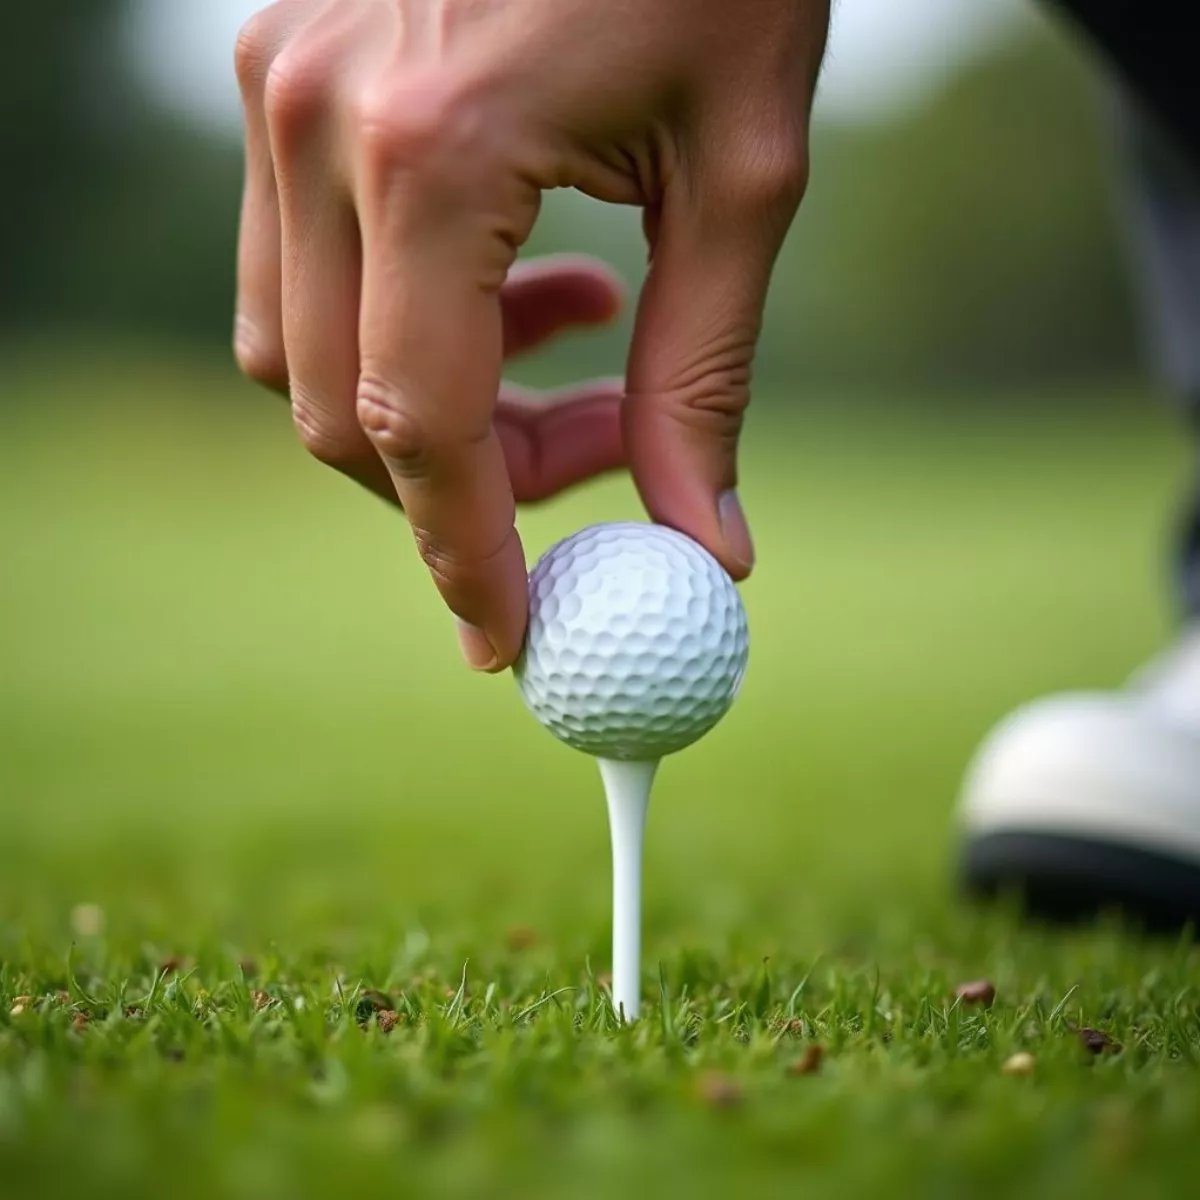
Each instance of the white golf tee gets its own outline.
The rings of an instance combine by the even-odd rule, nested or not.
[[[627,1022],[637,1019],[640,1002],[641,895],[644,828],[652,786],[659,761],[622,761],[600,758],[598,762],[605,790],[610,826],[613,876],[612,967],[612,1000],[617,1016]]]

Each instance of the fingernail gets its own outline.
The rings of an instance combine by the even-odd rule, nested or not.
[[[468,666],[477,671],[487,671],[494,667],[498,656],[488,639],[482,630],[456,617],[461,651]]]
[[[731,489],[722,494],[718,500],[718,514],[722,532],[731,554],[744,569],[748,571],[753,567],[755,560],[755,552],[747,521],[736,491]]]

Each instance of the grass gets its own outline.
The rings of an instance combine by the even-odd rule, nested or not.
[[[660,771],[647,832],[644,1021],[614,1029],[601,989],[608,953],[608,843],[595,768],[532,724],[508,679],[478,679],[459,666],[450,627],[395,515],[299,454],[280,409],[220,374],[139,360],[85,369],[68,358],[48,376],[7,378],[4,391],[34,400],[3,419],[0,753],[0,1177],[13,1194],[291,1197],[341,1194],[534,1196],[810,1194],[1181,1195],[1200,1167],[1198,954],[1191,940],[1144,941],[1114,921],[1062,932],[964,905],[955,893],[953,806],[962,769],[989,726],[1015,704],[1051,689],[1115,686],[1170,634],[1165,525],[1186,474],[1187,447],[1148,398],[1118,395],[1095,414],[1046,402],[935,413],[813,406],[751,423],[743,488],[762,562],[745,591],[753,645],[745,693],[717,731]],[[588,520],[641,515],[629,485],[617,478],[521,517],[530,555]],[[955,985],[982,976],[998,989],[991,1008],[955,1001]],[[1102,1028],[1121,1052],[1087,1054],[1075,1027]],[[1001,1067],[1018,1050],[1035,1056],[1032,1075],[1010,1076]],[[797,1068],[812,1045],[824,1049],[816,1072]]]

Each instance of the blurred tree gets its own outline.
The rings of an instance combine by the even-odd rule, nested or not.
[[[5,36],[0,41],[0,140],[5,186],[0,191],[0,326],[79,325],[227,340],[232,294],[232,264],[241,158],[236,147],[205,139],[149,108],[129,74],[121,40],[124,0],[44,0],[39,4],[14,4],[5,12]]]
[[[766,397],[883,386],[895,394],[1132,372],[1139,364],[1133,304],[1113,203],[1113,160],[1085,52],[1060,29],[1045,21],[971,64],[920,109],[870,126],[817,123],[811,187],[774,278],[757,372]],[[228,361],[242,155],[238,143],[209,136],[153,108],[127,70],[118,33],[122,0],[47,0],[39,5],[11,5],[0,50],[0,150],[5,165],[0,202],[0,328],[36,325],[176,337],[212,347]],[[615,264],[635,295],[646,265],[638,215],[565,192],[550,195],[526,253],[593,252]],[[632,313],[608,331],[572,337],[516,373],[532,383],[622,369]]]
[[[790,376],[894,381],[902,385],[978,381],[1019,384],[1067,376],[1101,376],[1134,371],[1138,361],[1137,324],[1115,203],[1115,159],[1089,64],[1078,45],[1050,26],[1040,26],[964,71],[927,105],[895,125],[818,131],[812,187],[780,263],[765,341],[763,372]]]
[[[0,151],[3,157],[5,186],[0,191],[0,261],[3,265],[3,285],[0,294],[0,320],[29,315],[46,301],[46,255],[63,237],[62,214],[79,210],[78,196],[112,165],[105,152],[105,131],[115,90],[112,55],[108,53],[122,6],[120,0],[47,0],[39,5],[15,4],[4,14],[5,36],[0,42]]]

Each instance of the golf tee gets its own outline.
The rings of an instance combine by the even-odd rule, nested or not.
[[[630,1022],[638,1017],[640,1004],[641,896],[644,828],[652,785],[658,765],[658,760],[635,762],[598,759],[605,792],[610,826],[613,883],[612,960],[612,1000],[618,1017]]]

